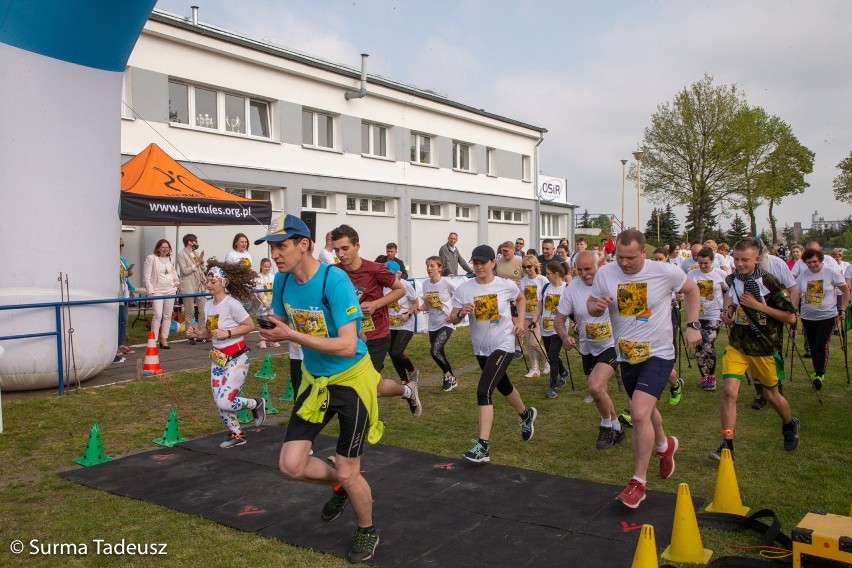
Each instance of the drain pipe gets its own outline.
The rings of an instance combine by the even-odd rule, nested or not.
[[[193,5],[192,7],[191,5],[192,15],[192,23],[194,26],[198,26],[198,16],[199,6],[195,5]]]
[[[361,73],[361,85],[358,92],[347,91],[344,93],[344,97],[347,101],[352,99],[365,97],[367,93],[366,86],[367,77],[366,70],[366,62],[369,55],[365,53],[360,54],[362,58]]]

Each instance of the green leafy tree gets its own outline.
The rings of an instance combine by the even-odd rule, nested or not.
[[[782,235],[789,249],[789,247],[797,242],[794,233],[793,228],[789,225],[785,225],[781,232]]]
[[[726,241],[732,245],[740,240],[749,234],[748,228],[744,221],[739,214],[735,214],[730,229],[726,232],[725,237]]]
[[[583,228],[587,228],[591,227],[589,213],[587,208],[584,212],[581,217],[580,223],[580,227]]]
[[[718,208],[734,190],[731,181],[740,159],[736,151],[735,139],[731,129],[733,119],[746,105],[744,97],[735,86],[715,86],[711,75],[705,75],[701,80],[677,93],[672,101],[659,105],[651,120],[651,125],[645,129],[643,145],[646,151],[641,164],[642,188],[650,200],[687,206],[688,211],[686,228],[692,241],[704,241],[705,229],[712,229]],[[635,178],[635,168],[631,168],[631,177]]]
[[[851,154],[835,166],[841,171],[833,181],[833,188],[836,199],[848,203],[852,203],[852,151]]]

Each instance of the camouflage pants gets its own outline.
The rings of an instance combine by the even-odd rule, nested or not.
[[[702,340],[695,353],[695,359],[702,378],[705,378],[715,373],[717,359],[715,349],[715,342],[722,322],[718,320],[700,320],[701,326],[701,334]]]

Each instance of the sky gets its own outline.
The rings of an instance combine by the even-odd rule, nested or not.
[[[659,105],[672,101],[677,93],[708,74],[714,76],[714,85],[737,85],[752,106],[758,106],[789,124],[799,141],[815,153],[814,171],[805,178],[811,186],[801,195],[789,197],[774,209],[780,228],[799,220],[808,229],[814,210],[828,221],[852,216],[852,205],[835,202],[832,187],[839,162],[852,153],[852,77],[848,62],[852,54],[852,2],[845,0],[659,0],[608,1],[540,0],[435,0],[431,2],[363,0],[158,0],[157,8],[189,17],[192,5],[199,5],[199,21],[359,69],[361,53],[369,53],[368,72],[440,93],[455,101],[547,129],[540,151],[540,174],[566,178],[569,200],[590,213],[621,213],[622,158],[635,165],[632,156]],[[635,183],[627,181],[625,217],[632,226],[636,220]],[[764,206],[757,211],[758,228],[768,227],[768,209]],[[654,205],[643,200],[641,210],[643,228]],[[733,213],[722,212],[721,228],[728,229]],[[681,222],[686,209],[677,208]]]

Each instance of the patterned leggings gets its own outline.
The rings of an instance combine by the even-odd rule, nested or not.
[[[452,375],[453,373],[451,365],[446,356],[445,351],[445,346],[453,332],[453,328],[447,327],[443,327],[438,330],[429,332],[429,338],[431,345],[430,355],[445,375],[448,373]]]
[[[702,340],[698,348],[695,353],[695,359],[702,378],[706,378],[710,375],[715,375],[716,365],[717,359],[715,349],[715,342],[722,322],[718,320],[699,320],[701,324],[701,334]]]
[[[235,412],[242,409],[254,409],[257,403],[254,399],[237,396],[245,381],[249,368],[247,352],[243,354],[229,361],[226,367],[222,367],[214,363],[211,364],[211,385],[214,401],[219,411],[220,416],[228,429],[233,433],[238,434],[242,432]]]

